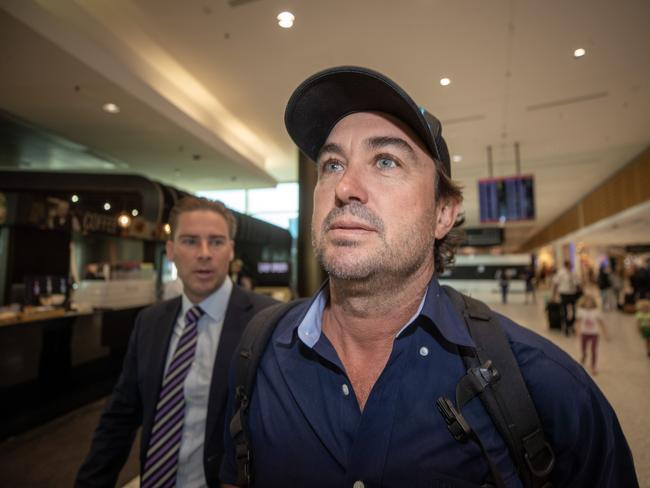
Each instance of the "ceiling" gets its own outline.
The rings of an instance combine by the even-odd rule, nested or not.
[[[519,142],[522,173],[536,175],[537,220],[526,224],[506,224],[506,235],[511,245],[524,241],[650,145],[650,28],[650,3],[646,0],[519,0],[327,0],[199,0],[171,1],[149,0],[0,0],[0,109],[80,145],[105,162],[103,170],[137,172],[190,191],[265,186],[297,179],[297,150],[283,128],[283,109],[293,89],[306,77],[330,65],[357,64],[382,71],[403,86],[417,102],[441,119],[451,154],[462,155],[462,161],[452,164],[452,175],[464,185],[466,223],[478,225],[477,179],[488,176],[487,147],[492,147],[494,177],[516,173],[514,144]],[[283,10],[291,10],[297,19],[292,29],[281,29],[274,18]],[[100,109],[105,102],[115,102],[122,111],[111,116]],[[582,46],[588,53],[574,60],[573,51]],[[451,78],[449,87],[438,84],[441,77]]]

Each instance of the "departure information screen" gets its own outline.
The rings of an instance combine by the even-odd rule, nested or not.
[[[532,175],[518,175],[507,177],[483,179],[478,181],[480,217],[480,223],[532,220],[535,218],[534,187],[534,179]]]

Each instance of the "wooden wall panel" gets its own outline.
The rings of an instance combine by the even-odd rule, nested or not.
[[[641,201],[650,200],[650,149],[641,156],[646,156],[637,158],[634,167],[634,180],[636,184],[636,188],[637,198]]]
[[[612,176],[602,184],[580,200],[576,204],[550,224],[536,234],[520,247],[519,252],[526,252],[544,245],[563,236],[634,206],[650,200],[650,148],[647,148],[624,168]]]

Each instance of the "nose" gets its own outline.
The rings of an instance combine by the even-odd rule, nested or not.
[[[368,198],[367,188],[361,165],[348,164],[336,185],[335,190],[336,203],[341,206],[356,201],[363,204],[367,204]]]
[[[203,238],[200,242],[199,247],[199,258],[202,259],[209,259],[211,255],[210,252],[209,244],[208,240],[204,239]]]

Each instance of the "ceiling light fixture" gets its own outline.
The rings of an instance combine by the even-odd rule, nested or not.
[[[295,17],[291,12],[285,11],[277,15],[278,25],[283,28],[287,29],[292,27],[294,23]]]
[[[109,211],[111,208],[111,204],[109,202],[105,202],[107,203],[104,203],[103,207],[105,211]]]
[[[71,197],[71,201],[74,203],[77,203],[79,200],[79,196],[75,194],[74,193]]]
[[[105,103],[102,108],[105,111],[112,114],[115,114],[120,112],[120,107],[113,103]]]
[[[460,155],[453,155],[452,157],[452,161],[456,163],[460,163],[462,161],[463,157]]]
[[[137,209],[133,209],[131,212],[131,214],[133,217],[137,217],[139,215],[139,211]]]
[[[573,56],[577,59],[582,57],[586,54],[586,50],[583,48],[579,48],[574,50]]]
[[[449,78],[445,77],[444,77],[440,79],[440,85],[442,86],[446,86],[450,85],[451,81]]]

